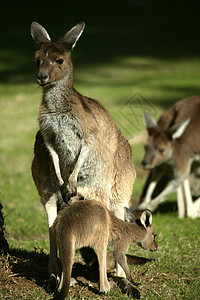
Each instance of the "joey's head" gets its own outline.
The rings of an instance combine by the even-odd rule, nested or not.
[[[156,251],[157,249],[157,244],[155,240],[156,234],[154,228],[152,224],[152,215],[151,211],[147,210],[146,210],[144,211],[143,211],[140,217],[141,218],[137,220],[138,226],[142,226],[145,230],[145,233],[141,234],[141,236],[138,241],[137,244],[144,249],[151,251]]]
[[[173,154],[174,148],[174,141],[178,139],[183,135],[186,128],[190,120],[188,119],[181,123],[176,124],[165,130],[160,129],[153,117],[149,114],[145,112],[144,119],[144,123],[148,132],[149,136],[145,145],[145,154],[142,161],[142,165],[144,169],[151,169],[164,163],[170,160]]]
[[[135,234],[134,240],[138,245],[144,249],[151,251],[156,251],[157,249],[157,245],[155,240],[156,234],[154,229],[152,225],[152,215],[151,211],[147,210],[143,211],[140,216],[139,218],[128,209],[126,207],[125,216],[125,220],[129,222],[134,224],[133,231],[134,229],[134,236]]]
[[[31,34],[36,46],[37,50],[35,54],[35,60],[37,68],[37,81],[42,87],[47,86],[54,85],[58,82],[64,79],[68,81],[71,85],[73,81],[73,71],[71,59],[71,51],[75,46],[77,41],[81,35],[84,29],[85,24],[83,22],[76,25],[71,30],[66,33],[64,37],[60,39],[55,43],[51,42],[51,40],[47,32],[41,25],[34,21],[31,25]]]

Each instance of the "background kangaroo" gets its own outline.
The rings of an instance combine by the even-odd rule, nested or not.
[[[128,207],[136,174],[132,161],[132,152],[129,144],[113,121],[110,115],[99,102],[81,95],[73,88],[73,69],[71,59],[71,52],[84,29],[84,23],[77,24],[56,43],[52,43],[46,30],[35,21],[31,25],[31,34],[37,48],[35,59],[37,67],[37,81],[43,89],[43,96],[38,117],[40,129],[36,136],[32,166],[32,172],[34,180],[47,214],[50,237],[50,262],[49,269],[52,280],[59,275],[60,271],[57,261],[56,246],[52,226],[57,215],[57,211],[64,206],[63,198],[65,201],[80,190],[85,199],[91,199],[91,194],[97,201],[101,201],[118,217],[124,219],[124,206]]]
[[[149,135],[145,148],[146,152],[141,165],[146,169],[151,171],[144,188],[142,195],[142,200],[139,206],[140,209],[148,208],[153,211],[164,199],[169,194],[177,190],[178,201],[179,217],[184,217],[186,213],[191,218],[200,217],[200,199],[198,199],[194,202],[192,200],[188,178],[193,176],[193,180],[198,177],[199,182],[199,173],[200,163],[199,159],[200,149],[200,96],[193,96],[181,100],[177,102],[167,110],[166,110],[157,123],[153,118],[153,117],[146,113],[144,119]],[[151,198],[155,189],[160,183],[160,189],[153,201]],[[165,188],[166,185],[169,180],[172,182]]]
[[[108,292],[110,288],[106,272],[106,257],[107,247],[110,242],[114,245],[113,252],[115,259],[121,266],[125,272],[127,279],[131,282],[132,280],[125,253],[127,252],[131,242],[134,242],[143,248],[152,251],[157,251],[157,246],[155,239],[156,234],[152,225],[152,215],[150,211],[144,211],[139,219],[127,209],[126,210],[127,217],[131,223],[120,220],[103,205],[96,201],[91,200],[87,201],[84,200],[73,203],[59,212],[54,224],[55,235],[59,250],[62,267],[62,271],[61,290],[56,299],[64,299],[69,290],[74,254],[75,249],[85,246],[89,246],[93,248],[97,254],[99,265],[100,282],[99,283],[100,292]],[[139,290],[137,296],[135,297],[139,298]]]

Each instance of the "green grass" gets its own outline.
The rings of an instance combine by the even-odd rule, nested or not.
[[[86,29],[72,54],[75,66],[75,87],[83,94],[99,100],[110,112],[116,122],[132,145],[133,153],[133,161],[138,175],[134,186],[133,197],[138,200],[147,174],[142,170],[140,165],[144,152],[142,144],[145,138],[145,131],[142,120],[144,110],[149,110],[157,119],[162,111],[177,100],[195,94],[199,94],[200,74],[200,50],[198,5],[183,3],[179,5],[135,5],[116,1],[114,8],[103,2],[102,6],[97,6],[92,13],[89,12],[90,2],[80,8],[74,17],[70,10],[66,10],[66,17],[63,8],[59,15],[56,14],[56,25],[51,23],[51,18],[44,6],[30,13],[24,2],[18,17],[19,21],[16,26],[15,10],[11,11],[10,23],[3,17],[1,21],[3,25],[0,30],[1,38],[4,42],[0,50],[0,95],[1,119],[0,142],[0,201],[4,207],[4,211],[8,243],[12,249],[30,254],[29,263],[35,260],[31,253],[41,251],[48,255],[48,230],[45,213],[32,179],[30,168],[33,155],[34,137],[38,129],[37,114],[42,93],[34,81],[34,68],[32,60],[34,53],[34,46],[29,36],[29,27],[32,20],[40,21],[56,39],[72,26],[82,20],[86,20]],[[199,232],[200,220],[178,219],[175,195],[172,195],[167,203],[163,204],[153,216],[153,220],[157,233],[158,249],[156,253],[145,252],[136,246],[131,246],[130,253],[155,259],[156,260],[143,266],[132,266],[133,277],[141,284],[139,288],[144,299],[200,299],[199,277],[200,265],[199,251],[200,243]],[[18,289],[17,299],[50,299],[43,288],[44,281],[32,290],[28,290],[25,286]],[[87,295],[88,286],[81,285],[77,299],[96,299],[98,295]],[[118,288],[114,288],[105,299],[127,299]],[[0,298],[9,299],[9,291],[5,292],[0,280]]]

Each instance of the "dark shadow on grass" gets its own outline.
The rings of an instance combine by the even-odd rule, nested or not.
[[[38,251],[29,252],[24,250],[16,249],[12,248],[14,249],[10,249],[9,253],[12,259],[10,261],[10,266],[12,270],[16,275],[17,276],[24,277],[29,280],[35,282],[38,286],[43,287],[46,289],[45,286],[46,286],[46,282],[49,276],[48,269],[48,255],[47,255],[42,251],[36,252]]]
[[[165,202],[160,204],[158,208],[156,210],[154,214],[158,213],[157,212],[161,214],[168,214],[172,213],[177,212],[177,202],[175,201],[167,201]]]
[[[9,250],[8,254],[9,260],[8,257],[9,265],[15,277],[23,277],[30,281],[35,283],[39,286],[43,288],[48,293],[47,286],[47,282],[49,278],[48,267],[48,262],[49,256],[41,250],[37,250],[30,252],[23,250],[13,248]],[[78,286],[87,287],[87,289],[95,294],[99,294],[99,290],[97,285],[99,278],[98,266],[96,264],[96,268],[89,268],[81,262],[75,262],[73,266],[72,277],[76,278]],[[131,264],[144,264],[151,261],[151,259],[129,255],[127,255],[128,263]],[[113,276],[113,272],[111,269],[108,274],[109,280],[114,280]],[[94,286],[90,286],[89,282],[94,283]],[[114,255],[110,253],[108,256],[110,258]]]
[[[34,282],[48,292],[47,287],[47,282],[49,278],[48,265],[49,256],[42,251],[42,250],[30,252],[23,250],[12,248],[14,249],[10,249],[9,254],[10,258],[9,263],[11,269],[15,276],[24,277],[28,280]],[[98,281],[98,269],[92,271],[85,265],[81,263],[74,263],[72,273],[72,277],[79,278],[77,282],[82,285],[86,285],[82,279],[80,278],[84,278],[85,280],[97,283]],[[95,293],[99,291],[88,286],[89,289]]]

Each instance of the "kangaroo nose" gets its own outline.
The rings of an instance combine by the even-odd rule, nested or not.
[[[142,166],[145,170],[148,166],[150,164],[146,161],[142,161]]]
[[[40,85],[44,85],[47,84],[49,77],[46,73],[42,73],[37,76],[37,80]]]
[[[158,246],[156,242],[154,242],[154,246],[152,250],[150,251],[157,251]]]

